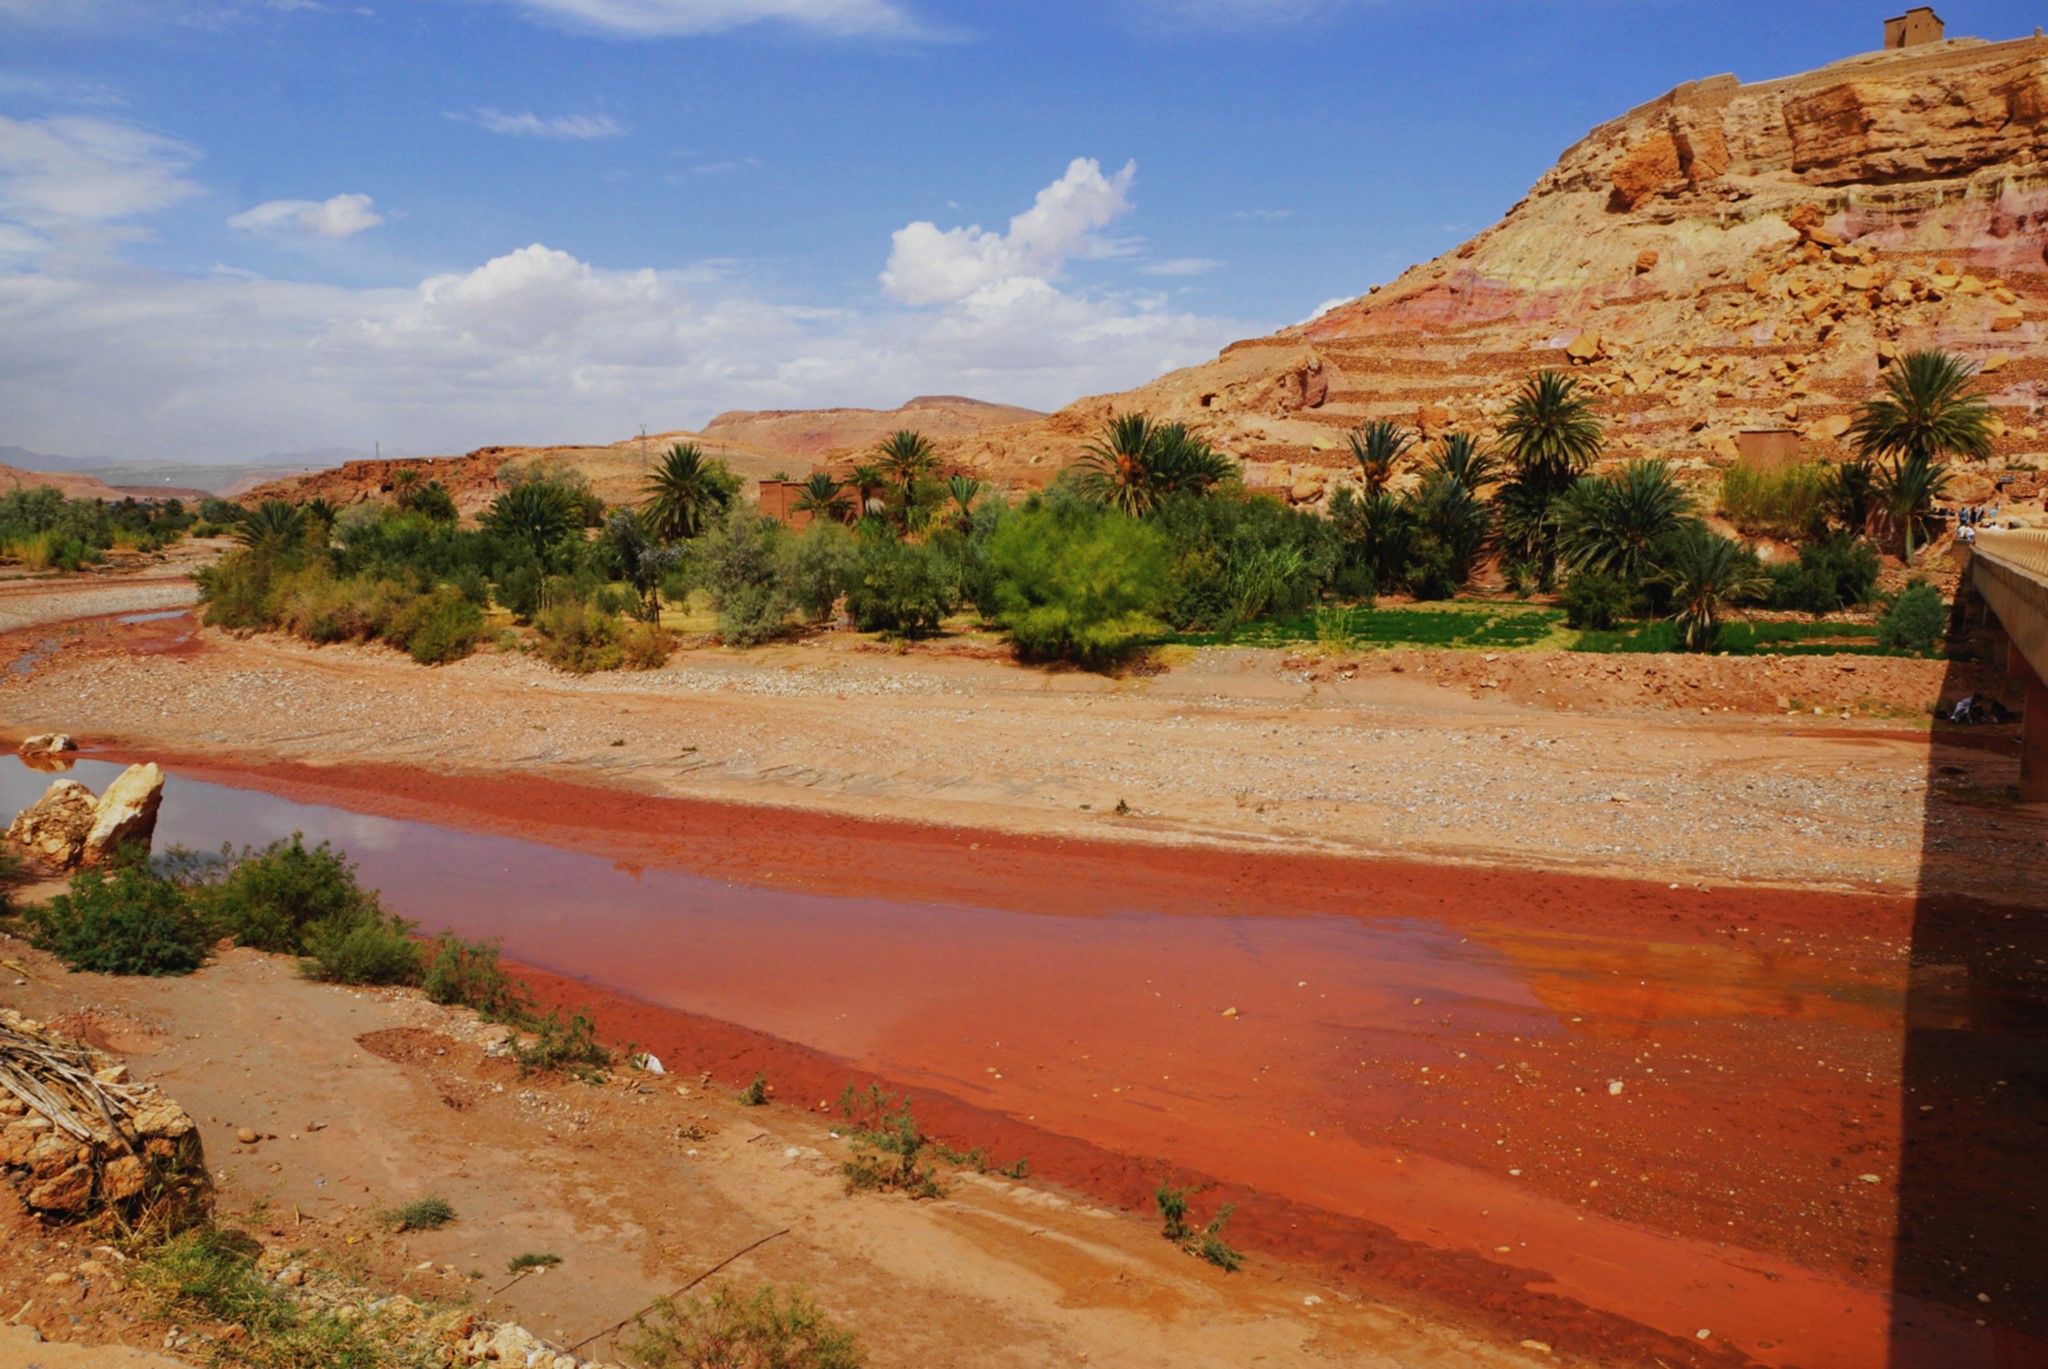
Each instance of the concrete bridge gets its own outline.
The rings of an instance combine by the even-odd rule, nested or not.
[[[2022,802],[2048,802],[2048,589],[2048,531],[1980,529],[1965,574],[1966,582],[1988,609],[2009,682],[2024,696],[2020,794]]]

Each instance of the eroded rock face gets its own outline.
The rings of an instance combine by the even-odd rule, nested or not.
[[[1710,483],[1732,458],[1717,437],[1796,421],[1819,461],[1847,455],[1840,419],[1875,389],[1879,361],[1932,346],[1978,361],[2012,355],[1986,393],[2003,425],[1993,464],[2038,467],[2048,456],[2048,273],[2048,40],[1957,41],[1852,57],[1804,75],[1745,86],[1730,75],[1693,82],[1590,131],[1496,224],[1457,248],[1300,325],[1230,346],[1217,358],[1120,395],[1091,397],[1037,423],[995,430],[949,452],[997,479],[1042,485],[1075,458],[1111,412],[1177,420],[1240,461],[1257,486],[1287,497],[1308,468],[1347,471],[1346,431],[1381,418],[1421,427],[1425,441],[1394,475],[1395,490],[1415,488],[1431,445],[1447,432],[1489,433],[1530,374],[1567,368],[1609,417],[1609,458],[1666,457],[1689,482]]]
[[[151,841],[163,794],[164,776],[157,764],[132,765],[111,783],[98,802],[92,825],[84,844],[83,859],[88,865],[103,862],[128,844],[147,848]]]

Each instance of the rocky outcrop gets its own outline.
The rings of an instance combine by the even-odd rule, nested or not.
[[[1728,75],[1687,84],[1595,129],[1569,150],[1497,224],[1450,252],[1316,318],[1125,394],[1091,397],[1047,418],[943,449],[1011,484],[1042,484],[1073,459],[1107,414],[1135,410],[1186,423],[1288,491],[1308,487],[1303,467],[1328,467],[1333,485],[1349,478],[1345,431],[1378,417],[1444,431],[1489,432],[1514,391],[1534,370],[1570,367],[1607,414],[1611,457],[1662,456],[1708,480],[1743,428],[1797,426],[1819,459],[1839,457],[1847,415],[1875,389],[1881,360],[1934,345],[1986,363],[1999,354],[2021,359],[1987,374],[1989,397],[2003,423],[1996,464],[2043,464],[2048,451],[2048,40],[1994,43],[1965,39],[1851,58],[1815,72],[1747,86]],[[1318,403],[1306,403],[1307,358],[1315,358]],[[1396,484],[1413,483],[1424,451],[1419,450]]]
[[[113,1208],[131,1216],[144,1201],[166,1211],[180,1204],[204,1201],[207,1171],[192,1117],[154,1086],[130,1081],[125,1067],[105,1055],[8,1010],[0,1009],[0,1189],[11,1189],[21,1203],[42,1217],[62,1219]]]
[[[155,763],[132,765],[113,781],[99,798],[92,825],[84,844],[83,859],[86,864],[100,864],[127,845],[147,849],[152,839],[164,789],[164,774]]]
[[[85,785],[69,779],[56,780],[37,802],[21,812],[7,830],[6,836],[55,870],[64,871],[105,862],[127,844],[147,848],[151,842],[162,798],[165,776],[154,763],[130,766],[97,799]]]
[[[5,836],[58,870],[74,869],[82,863],[87,838],[92,831],[97,812],[97,799],[86,786],[70,779],[56,780],[36,803],[19,813]]]

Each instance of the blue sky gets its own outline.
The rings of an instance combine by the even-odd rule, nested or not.
[[[1882,4],[1579,0],[317,0],[0,0],[0,442],[64,455],[231,459],[313,448],[455,451],[493,441],[603,440],[701,423],[723,408],[898,403],[918,392],[951,391],[1045,407],[1134,384],[1363,291],[1492,223],[1586,129],[1683,81],[1724,71],[1764,80],[1875,47]],[[2038,15],[2017,3],[1942,4],[1951,32],[2002,38],[2031,32]]]

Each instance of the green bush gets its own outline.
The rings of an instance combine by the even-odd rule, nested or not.
[[[1869,602],[1877,580],[1879,565],[1876,551],[1866,539],[1838,533],[1823,542],[1802,547],[1797,564],[1777,564],[1766,568],[1771,582],[1767,606],[1780,611],[1802,611],[1818,616]]]
[[[783,578],[781,545],[787,535],[780,525],[750,509],[735,507],[693,547],[693,575],[712,595],[716,608],[719,635],[727,646],[749,647],[781,635],[787,628],[793,605],[790,588]]]
[[[594,1021],[582,1010],[573,1011],[566,1020],[553,1010],[532,1022],[532,1039],[524,1039],[515,1032],[508,1042],[509,1051],[522,1074],[564,1072],[585,1080],[594,1080],[611,1062],[611,1054],[596,1040]]]
[[[277,954],[307,954],[307,932],[323,923],[344,929],[383,913],[375,894],[361,889],[345,855],[324,842],[308,850],[300,833],[256,851],[245,850],[221,879],[196,891],[216,928],[243,945]]]
[[[1575,629],[1607,631],[1639,611],[1641,594],[1635,586],[1618,577],[1594,572],[1582,572],[1571,577],[1562,596],[1566,625]]]
[[[837,1103],[848,1125],[847,1140],[854,1153],[841,1164],[850,1191],[881,1190],[901,1192],[915,1199],[938,1198],[946,1191],[928,1157],[940,1149],[922,1129],[907,1096],[892,1100],[874,1083],[864,1091],[849,1083]]]
[[[1164,536],[1138,520],[1096,505],[1039,501],[1003,521],[988,544],[989,566],[997,621],[1008,630],[1019,653],[1029,658],[1068,658],[1094,668],[1112,662],[1161,629],[1160,617],[1172,591],[1171,554]]]
[[[562,671],[585,674],[618,669],[625,661],[618,620],[583,602],[573,599],[543,608],[534,619],[541,658]]]
[[[784,538],[784,578],[802,616],[816,623],[830,616],[846,589],[846,580],[854,565],[854,535],[828,518],[818,518],[798,537]]]
[[[530,1020],[533,1002],[524,984],[507,973],[500,964],[498,947],[493,943],[466,942],[446,930],[424,947],[421,987],[431,1002],[469,1006],[487,1021],[514,1023]]]
[[[675,636],[657,623],[634,621],[626,624],[620,632],[619,645],[624,667],[635,670],[652,670],[662,668],[675,648]]]
[[[1332,522],[1303,511],[1290,509],[1268,496],[1178,494],[1166,500],[1150,521],[1173,545],[1173,593],[1165,611],[1166,620],[1179,630],[1223,631],[1271,614],[1291,614],[1304,611],[1336,572],[1341,548]],[[1370,568],[1362,577],[1349,577],[1352,591],[1372,592]]]
[[[1155,1200],[1162,1222],[1162,1235],[1189,1253],[1227,1271],[1235,1271],[1242,1266],[1242,1255],[1223,1240],[1221,1235],[1236,1207],[1230,1203],[1220,1206],[1215,1216],[1199,1230],[1188,1224],[1188,1189],[1173,1187],[1163,1182],[1155,1189]]]
[[[352,920],[339,918],[313,924],[302,936],[306,956],[301,971],[311,980],[352,985],[413,984],[421,978],[421,954],[419,945],[411,936],[412,923],[391,914],[367,911]]]
[[[752,1297],[743,1297],[729,1285],[720,1286],[708,1300],[693,1296],[683,1304],[664,1297],[637,1324],[638,1336],[625,1347],[635,1360],[656,1369],[859,1369],[866,1362],[854,1335],[836,1326],[799,1288],[784,1292],[771,1285],[761,1287]]]
[[[1878,641],[1885,650],[1893,652],[1922,653],[1929,652],[1942,637],[1948,620],[1948,609],[1935,587],[1916,580],[1900,592],[1878,624]]]
[[[914,637],[934,631],[953,608],[954,579],[937,553],[930,546],[900,541],[884,530],[874,530],[860,536],[844,585],[848,612],[859,629]]]
[[[436,665],[463,658],[471,654],[484,632],[484,613],[457,588],[441,588],[416,598],[395,616],[382,634],[392,645],[407,651],[415,661],[427,665]]]
[[[93,868],[73,875],[68,890],[26,914],[30,943],[53,954],[74,970],[118,975],[184,975],[202,966],[210,939],[206,922],[185,889],[157,874],[138,861],[104,872]]]

